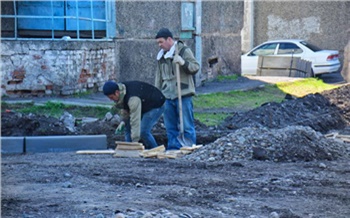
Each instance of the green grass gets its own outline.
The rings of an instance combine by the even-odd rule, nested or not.
[[[223,122],[228,116],[232,116],[232,114],[223,112],[218,112],[220,113],[195,113],[195,119],[200,121],[200,122],[205,124],[207,126],[216,126]]]
[[[229,80],[229,81],[233,80],[233,81],[238,79],[240,77],[236,74],[232,75],[225,75],[227,76],[218,75],[216,78],[217,81],[225,81]]]
[[[86,117],[104,118],[106,113],[111,109],[103,107],[80,106],[70,105],[66,105],[62,103],[50,102],[50,101],[43,105],[34,105],[33,103],[19,104],[8,104],[4,102],[1,103],[1,110],[3,111],[7,110],[19,112],[26,114],[32,113],[55,117],[58,118],[63,115],[66,110],[68,112],[77,118]]]
[[[313,94],[321,92],[339,87],[338,85],[332,85],[324,83],[321,79],[315,78],[307,78],[305,79],[293,82],[283,82],[277,83],[277,87],[284,92],[292,95],[298,97],[302,97],[308,94]]]
[[[227,108],[232,108],[251,109],[259,106],[264,103],[272,101],[278,102],[282,101],[285,96],[285,93],[278,89],[276,85],[268,85],[264,87],[246,91],[233,91],[222,93],[217,93],[198,95],[193,98],[194,108],[199,109]]]
[[[232,91],[224,93],[216,93],[200,95],[194,97],[193,100],[194,107],[196,111],[200,111],[195,113],[195,118],[201,122],[208,126],[213,126],[218,125],[227,117],[232,115],[226,112],[222,113],[199,112],[202,110],[216,110],[224,108],[234,111],[245,111],[253,109],[258,107],[264,103],[269,102],[280,102],[285,98],[285,93],[279,89],[276,85],[268,85],[264,87],[246,91]]]

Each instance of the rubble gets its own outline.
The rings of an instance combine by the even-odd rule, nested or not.
[[[277,162],[313,161],[318,160],[334,160],[338,158],[350,158],[350,144],[343,143],[339,141],[329,138],[307,126],[289,126],[281,129],[269,129],[265,127],[246,127],[239,129],[225,137],[221,137],[214,142],[203,147],[183,158],[187,160],[200,161],[225,161],[258,160],[267,160]]]

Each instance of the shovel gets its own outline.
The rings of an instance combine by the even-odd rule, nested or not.
[[[184,130],[183,119],[182,100],[181,90],[180,71],[180,67],[178,63],[176,63],[176,76],[177,82],[178,100],[179,111],[180,129],[180,133],[178,137],[177,138],[182,147],[191,147],[193,144],[192,140],[189,139],[184,136]],[[175,49],[175,54],[178,55],[178,47],[176,44]]]

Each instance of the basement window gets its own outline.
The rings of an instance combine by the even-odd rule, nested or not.
[[[52,1],[1,1],[1,39],[49,39],[53,40],[58,39],[78,39],[107,40],[115,37],[115,0],[101,0],[97,1],[93,0],[85,1],[78,0],[68,1]]]

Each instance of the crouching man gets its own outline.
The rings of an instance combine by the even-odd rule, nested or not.
[[[107,81],[103,87],[103,92],[108,98],[116,103],[115,107],[121,111],[120,115],[122,120],[116,130],[116,132],[120,131],[125,128],[125,141],[130,142],[137,142],[142,141],[146,149],[150,149],[158,146],[153,135],[152,135],[151,131],[153,127],[158,121],[164,110],[165,97],[157,88],[147,83],[138,81],[129,81],[118,83],[111,81]]]

